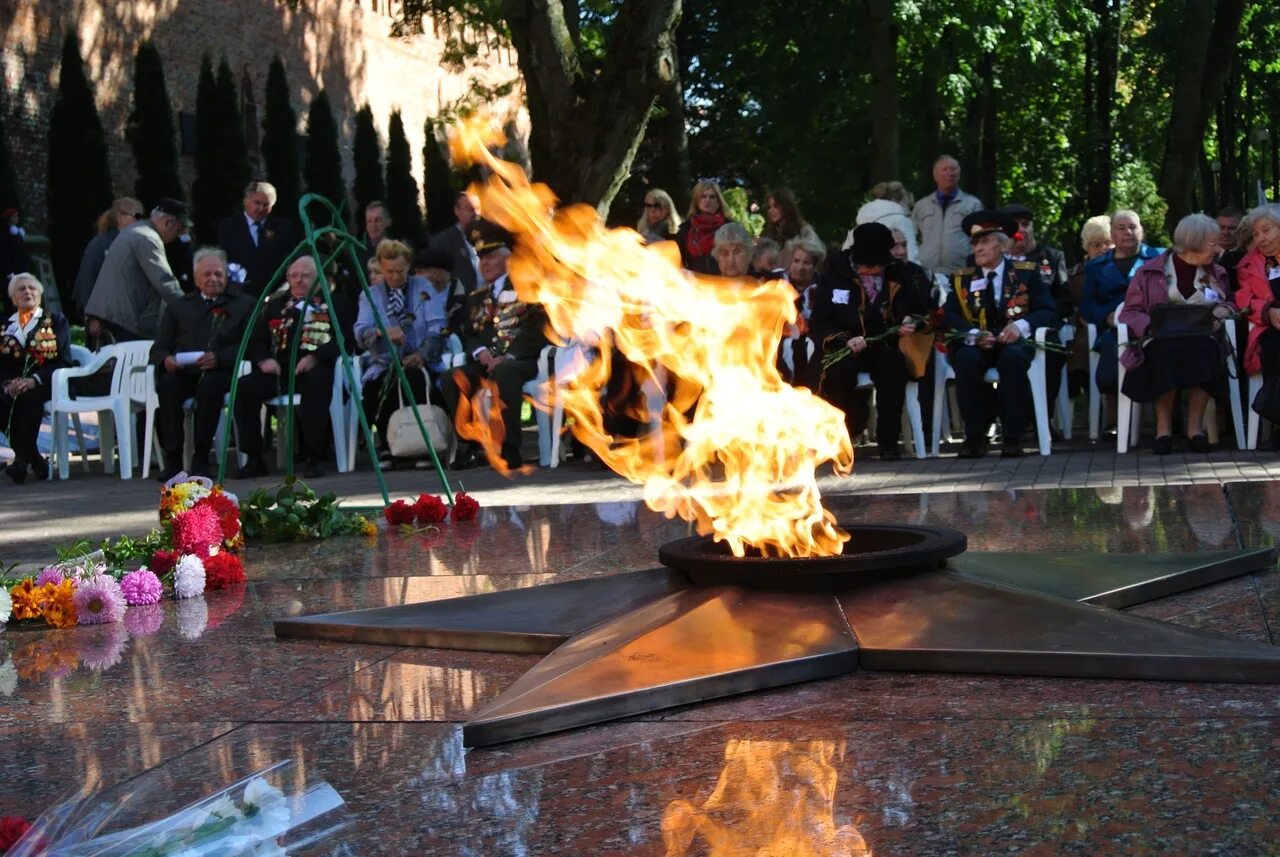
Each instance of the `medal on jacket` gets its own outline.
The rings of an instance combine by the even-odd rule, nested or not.
[[[1047,258],[1042,258],[1039,268],[1039,273],[1043,283],[1047,286],[1051,285],[1053,278],[1053,270],[1049,263]]]

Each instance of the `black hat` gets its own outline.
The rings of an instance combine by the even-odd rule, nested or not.
[[[895,242],[891,230],[882,223],[872,222],[859,225],[853,230],[853,245],[850,251],[850,260],[853,265],[874,266],[883,266],[893,262],[894,258],[891,252]]]
[[[494,250],[505,247],[510,248],[513,243],[513,237],[511,233],[496,224],[477,217],[467,230],[467,237],[478,255],[483,255]]]
[[[962,222],[962,228],[971,241],[975,241],[982,237],[995,232],[1000,232],[1011,238],[1018,230],[1017,223],[1013,218],[1003,212],[985,211],[975,211],[964,218]]]
[[[1010,203],[1000,208],[998,213],[1005,215],[1015,220],[1034,220],[1034,214],[1030,208],[1023,204],[1019,203]]]
[[[154,210],[174,217],[185,227],[189,229],[193,224],[187,206],[179,200],[171,198],[163,198],[155,205]]]
[[[450,253],[442,249],[434,248],[418,251],[413,258],[413,269],[438,268],[452,273],[453,267],[453,260]]]

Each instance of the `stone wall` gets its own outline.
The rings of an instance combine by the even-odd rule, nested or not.
[[[439,31],[407,39],[393,38],[387,0],[299,0],[293,5],[277,0],[0,0],[0,28],[3,32],[4,127],[23,191],[23,222],[32,234],[45,230],[46,139],[50,111],[57,86],[60,51],[66,28],[76,27],[109,143],[115,195],[132,195],[136,169],[124,132],[132,98],[132,68],[137,45],[150,36],[161,54],[174,111],[194,114],[197,83],[202,54],[226,55],[246,95],[256,104],[259,130],[265,104],[264,89],[269,63],[277,52],[284,62],[302,132],[308,103],[322,87],[328,91],[341,131],[347,181],[352,178],[351,151],[355,112],[368,101],[384,141],[391,110],[400,107],[414,158],[414,175],[420,181],[424,121],[466,98],[475,84],[492,89],[517,77],[514,54],[507,48],[484,48],[461,74],[441,67],[444,36]],[[193,177],[193,157],[182,155],[183,176],[188,188]],[[518,93],[499,106],[504,113],[516,107]]]

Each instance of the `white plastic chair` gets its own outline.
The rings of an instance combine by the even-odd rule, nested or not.
[[[1033,408],[1039,442],[1039,455],[1046,456],[1051,455],[1051,441],[1049,426],[1047,386],[1045,374],[1046,360],[1044,348],[1038,348],[1028,371],[1028,378],[1032,389]],[[955,373],[946,357],[940,352],[935,352],[935,383],[931,454],[936,458],[939,453],[947,381],[955,379]],[[982,380],[990,384],[999,384],[998,371],[993,367],[986,371]],[[1048,328],[1041,328],[1035,332],[1035,341],[1042,344],[1046,339]]]
[[[1073,438],[1074,408],[1074,403],[1069,394],[1069,377],[1067,367],[1067,361],[1064,360],[1055,406],[1055,411],[1059,429],[1064,439],[1069,440]],[[1069,347],[1074,341],[1077,332],[1075,326],[1065,323],[1060,329],[1059,336],[1059,342],[1065,347]]]
[[[337,471],[344,474],[354,469],[354,463],[358,422],[356,409],[359,405],[359,394],[357,390],[348,396],[346,373],[340,359],[335,366],[329,410],[334,442]],[[291,397],[286,393],[266,400],[262,407],[286,409],[300,405],[303,397],[297,392]],[[277,466],[284,467],[285,442],[278,438],[276,443],[277,457]],[[247,361],[242,361],[241,376],[248,373],[251,368]],[[286,417],[281,417],[279,424],[283,432],[286,423]],[[235,430],[238,451],[240,447],[237,426]],[[220,420],[219,432],[226,431]],[[358,372],[353,360],[353,372]]]
[[[1100,354],[1094,351],[1098,337],[1098,330],[1096,325],[1090,323],[1086,325],[1086,330],[1088,353],[1089,413],[1089,439],[1095,441],[1100,437],[1103,401],[1098,388],[1096,377],[1101,358]]]
[[[79,413],[72,413],[71,418],[76,437],[77,451],[80,455],[84,473],[89,474],[88,452]],[[94,360],[94,353],[87,348],[76,344],[70,344],[69,349],[73,365],[67,369],[86,366]],[[52,428],[53,423],[52,418],[53,414],[51,402],[47,402],[44,407],[45,413],[50,419]],[[56,439],[51,437],[53,453],[56,465],[57,448]],[[53,478],[55,468],[51,466],[49,470],[49,479]]]
[[[1247,403],[1248,408],[1247,419],[1247,449],[1256,450],[1259,439],[1260,429],[1262,418],[1251,406],[1260,391],[1263,384],[1263,376],[1260,372],[1248,376]],[[1250,335],[1256,325],[1250,321],[1248,328]],[[1238,385],[1233,388],[1238,389]]]
[[[150,376],[148,363],[152,342],[148,340],[118,343],[104,347],[86,366],[54,370],[52,381],[51,400],[47,408],[51,414],[59,479],[69,478],[69,445],[66,419],[68,415],[96,411],[100,416],[100,445],[106,473],[114,472],[113,446],[118,446],[121,479],[131,479],[135,442],[133,426],[133,412],[147,406],[147,390]],[[115,361],[109,392],[104,396],[76,397],[70,393],[70,379],[92,376],[113,357]],[[148,411],[147,436],[147,453],[149,457],[152,411]],[[110,419],[101,418],[109,413]]]
[[[918,382],[909,380],[906,386],[904,407],[903,411],[909,432],[905,434],[909,454],[914,454],[917,459],[925,459],[928,455],[928,449],[925,444],[921,410],[919,400],[919,391]],[[857,374],[855,390],[871,390],[874,396],[874,386],[870,373],[862,372]],[[874,413],[875,402],[873,398],[871,413]],[[873,419],[870,424],[874,424]]]

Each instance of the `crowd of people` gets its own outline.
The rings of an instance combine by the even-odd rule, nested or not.
[[[854,439],[872,428],[881,458],[900,459],[901,416],[910,380],[920,382],[922,412],[931,411],[935,349],[946,350],[965,432],[960,457],[982,457],[996,435],[1004,457],[1020,457],[1033,410],[1029,371],[1038,348],[1045,351],[1050,402],[1066,376],[1073,395],[1088,383],[1084,325],[1096,329],[1097,385],[1114,420],[1116,394],[1156,407],[1155,454],[1171,453],[1178,393],[1186,392],[1185,445],[1191,452],[1208,452],[1205,409],[1244,374],[1280,375],[1280,204],[1186,216],[1176,227],[1170,249],[1147,246],[1139,216],[1129,209],[1089,218],[1079,231],[1083,260],[1069,271],[1062,251],[1037,240],[1035,212],[1017,203],[993,211],[960,187],[960,164],[944,155],[933,165],[934,190],[915,201],[899,181],[877,184],[842,244],[826,244],[805,220],[793,194],[783,187],[767,194],[760,236],[730,219],[722,189],[712,180],[697,183],[683,217],[668,192],[651,188],[635,228],[648,243],[674,241],[685,269],[730,280],[750,277],[786,280],[794,290],[798,317],[781,345],[777,365],[789,382],[811,389],[842,410]],[[405,400],[401,374],[415,403],[435,403],[456,419],[484,384],[499,399],[503,429],[495,466],[519,468],[522,387],[537,374],[537,356],[548,342],[543,309],[520,301],[505,272],[513,238],[478,215],[476,200],[465,192],[455,197],[455,224],[414,246],[387,237],[391,216],[379,201],[365,207],[359,263],[367,271],[368,293],[342,256],[327,263],[322,291],[315,258],[293,255],[300,237],[293,223],[272,213],[276,191],[265,182],[246,187],[243,211],[219,221],[216,244],[190,253],[190,274],[175,273],[174,250],[191,223],[183,202],[164,198],[148,212],[136,199],[120,198],[100,220],[100,233],[86,248],[72,298],[84,314],[89,347],[150,339],[159,405],[156,421],[167,479],[181,467],[186,410],[194,410],[194,473],[208,473],[214,436],[243,338],[248,337],[234,411],[243,478],[268,474],[261,405],[291,387],[300,397],[297,445],[304,475],[315,478],[330,455],[329,407],[341,338],[359,358],[360,396],[383,466],[393,466],[387,426]],[[48,473],[35,441],[54,368],[70,365],[68,319],[42,308],[43,285],[25,271],[9,279],[9,298],[16,308],[0,341],[0,414],[17,457],[6,472],[16,482]],[[610,382],[605,426],[624,434],[644,430],[640,422],[619,420],[638,390]],[[479,445],[461,442],[451,466],[462,469],[487,460]],[[1243,356],[1228,353],[1224,331],[1229,324],[1248,332]],[[77,381],[80,393],[92,393],[110,380],[108,371]],[[282,267],[285,281],[273,294],[263,294]],[[258,301],[264,303],[251,330],[245,329]],[[625,365],[613,365],[614,378],[626,378]]]

